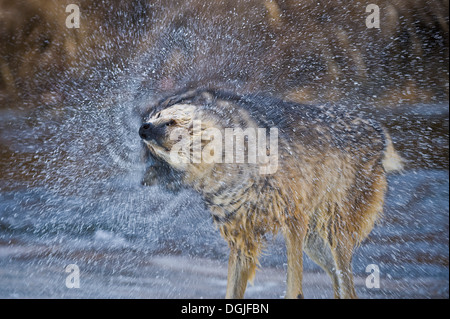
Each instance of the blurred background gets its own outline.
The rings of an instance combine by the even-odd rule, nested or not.
[[[207,1],[193,0],[87,1],[39,0],[17,1],[0,0],[0,297],[91,297],[138,298],[223,297],[225,291],[227,248],[198,196],[187,189],[173,195],[158,187],[144,187],[139,184],[145,168],[138,131],[142,114],[162,97],[184,88],[211,87],[240,93],[261,92],[301,103],[340,103],[353,110],[373,114],[389,129],[396,147],[405,159],[406,171],[391,177],[384,218],[355,255],[354,270],[359,279],[358,294],[367,298],[448,298],[448,198],[449,194],[448,121],[449,75],[448,1],[430,0],[355,1],[351,0],[227,0]],[[277,298],[284,295],[285,252],[282,237],[271,238],[254,286],[249,288],[249,297]],[[331,284],[321,270],[306,259],[305,297],[332,298]],[[90,285],[83,289],[66,289],[64,266],[76,263]],[[364,287],[365,267],[369,264],[381,265],[382,285],[379,290],[369,290]],[[380,7],[380,28],[368,28],[366,6],[374,3]],[[76,3],[80,10],[80,28],[68,28],[66,6]]]

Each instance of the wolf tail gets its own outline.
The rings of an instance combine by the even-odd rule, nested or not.
[[[404,161],[402,158],[394,148],[391,137],[390,136],[386,129],[383,129],[385,137],[385,145],[384,156],[382,162],[384,168],[387,173],[391,172],[395,172],[402,171],[404,167]]]

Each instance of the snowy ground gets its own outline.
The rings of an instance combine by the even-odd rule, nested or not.
[[[168,195],[158,199],[166,204],[166,210],[161,209],[152,218],[142,221],[140,227],[136,224],[108,226],[104,219],[114,217],[108,214],[104,215],[98,220],[88,217],[94,228],[85,230],[83,236],[70,234],[73,227],[83,228],[83,216],[79,215],[68,219],[69,215],[66,211],[76,200],[55,205],[56,199],[40,193],[38,202],[33,202],[35,195],[15,193],[1,195],[0,205],[3,209],[0,248],[0,297],[5,298],[221,298],[225,295],[226,282],[227,248],[210,221],[206,212],[199,209],[199,201],[189,192],[175,196],[178,201]],[[448,249],[448,172],[435,170],[409,172],[390,177],[390,191],[387,199],[385,217],[355,254],[354,265],[357,292],[361,298],[449,298]],[[262,267],[257,273],[254,285],[248,287],[246,298],[280,298],[284,296],[286,261],[283,239],[279,236],[270,240],[266,253],[261,260]],[[326,274],[306,258],[305,262],[304,293],[306,298],[332,298],[331,283]],[[380,268],[380,289],[366,289],[365,284],[365,267],[369,264],[377,264]],[[65,284],[68,275],[64,268],[69,264],[76,264],[80,270],[80,289],[68,289]],[[37,203],[42,201],[54,203],[44,213]],[[50,225],[61,230],[50,236],[44,230]],[[27,211],[27,216],[19,218],[21,202],[22,210],[32,207],[35,211]],[[67,220],[58,224],[49,223],[59,211],[59,219]],[[141,236],[131,237],[126,234],[127,227],[136,233]],[[108,205],[111,209],[118,203],[112,202]],[[8,214],[14,206],[17,212]],[[14,222],[15,232],[11,229]],[[100,221],[104,223],[102,231]]]
[[[126,252],[105,253],[97,252],[78,252],[85,258],[89,258],[88,262],[79,263],[80,256],[75,256],[74,252],[65,256],[54,247],[50,249],[42,247],[17,246],[0,247],[0,276],[1,280],[0,293],[1,298],[224,298],[226,286],[226,263],[211,259],[176,256],[146,256],[132,257]],[[360,298],[441,298],[448,297],[448,281],[438,278],[411,278],[406,282],[400,279],[394,280],[382,279],[380,289],[369,289],[365,287],[365,277],[356,276],[356,288]],[[285,271],[279,268],[265,267],[258,271],[253,285],[249,285],[246,294],[246,298],[266,298],[271,299],[282,298],[285,293]],[[305,298],[332,298],[333,294],[330,280],[323,272],[307,271],[304,275],[304,290]],[[80,288],[67,289],[65,266],[74,261],[78,261],[80,270]],[[59,254],[63,256],[56,263],[49,260]]]

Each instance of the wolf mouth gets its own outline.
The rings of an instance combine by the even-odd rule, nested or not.
[[[153,152],[153,153],[157,153],[159,151],[169,152],[170,150],[165,147],[159,143],[156,139],[152,138],[153,139],[143,139],[144,143],[145,143],[150,147]]]

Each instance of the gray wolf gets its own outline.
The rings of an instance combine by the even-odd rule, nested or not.
[[[373,119],[360,117],[340,107],[302,105],[256,94],[240,96],[215,90],[199,89],[177,94],[161,101],[146,117],[139,133],[155,162],[147,176],[149,185],[155,179],[172,185],[176,184],[193,188],[201,194],[211,213],[214,221],[230,249],[226,298],[243,298],[248,281],[253,280],[258,263],[258,257],[264,247],[266,233],[283,232],[287,248],[287,285],[286,298],[302,298],[302,255],[304,251],[329,274],[332,280],[335,298],[356,298],[351,264],[354,248],[369,234],[382,213],[384,198],[387,188],[386,172],[401,169],[401,159],[394,149],[388,132]],[[278,170],[270,174],[261,174],[257,163],[203,162],[186,161],[181,165],[170,156],[170,151],[179,140],[170,137],[174,130],[181,128],[194,139],[196,134],[193,123],[201,119],[201,132],[211,128],[219,129],[278,128]],[[210,140],[202,140],[201,149],[206,148]],[[187,145],[192,153],[194,144]],[[248,138],[245,149],[250,147]]]

